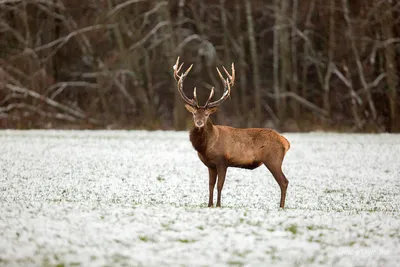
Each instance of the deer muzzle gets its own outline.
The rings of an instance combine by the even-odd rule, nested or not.
[[[201,120],[195,120],[195,122],[194,122],[196,127],[200,128],[204,126],[204,122]]]

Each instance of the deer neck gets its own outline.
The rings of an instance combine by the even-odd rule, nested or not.
[[[190,138],[192,145],[196,151],[197,151],[201,154],[204,154],[207,148],[207,146],[210,140],[212,140],[213,136],[215,132],[214,126],[211,120],[209,119],[208,119],[206,124],[203,128],[198,128],[194,126],[193,127],[190,132]]]

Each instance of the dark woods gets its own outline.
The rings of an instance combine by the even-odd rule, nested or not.
[[[214,120],[218,123],[241,127],[258,126],[276,128],[285,131],[303,131],[317,129],[347,131],[400,132],[400,84],[398,75],[400,70],[400,2],[385,0],[280,0],[260,1],[240,0],[190,1],[100,0],[96,1],[58,0],[0,0],[0,128],[119,128],[184,129],[191,120],[176,88],[172,69],[178,54],[187,66],[193,62],[194,68],[185,83],[185,92],[190,97],[196,85],[200,102],[205,102],[212,86],[216,86],[215,98],[220,98],[223,88],[215,70],[216,66],[235,64],[237,77],[231,100],[224,103]]]

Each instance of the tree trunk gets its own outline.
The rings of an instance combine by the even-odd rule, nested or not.
[[[292,63],[291,70],[292,68],[292,73],[290,81],[290,86],[291,90],[294,94],[298,95],[298,75],[297,56],[298,58],[297,51],[297,40],[296,35],[297,29],[298,7],[299,9],[298,0],[293,0],[292,11],[292,19],[291,42],[291,55]],[[293,117],[297,119],[299,117],[300,113],[300,109],[299,104],[297,101],[293,100],[291,104],[292,105]]]
[[[328,47],[328,60],[326,66],[326,71],[324,79],[323,90],[324,88],[323,97],[323,104],[324,108],[328,113],[328,117],[332,116],[331,115],[331,109],[329,96],[330,92],[330,80],[332,73],[332,64],[334,64],[334,60],[335,42],[336,42],[335,35],[335,21],[334,17],[335,13],[335,0],[330,0],[329,26]]]
[[[396,49],[394,43],[388,43],[384,48],[385,62],[386,76],[388,88],[387,95],[389,104],[390,114],[390,125],[388,131],[391,132],[400,132],[400,125],[399,120],[397,117],[397,97],[398,77],[396,73],[397,69],[396,62]],[[394,38],[393,25],[393,12],[391,9],[391,5],[388,1],[384,1],[383,6],[381,10],[382,14],[381,17],[381,25],[383,36],[384,41]]]
[[[247,90],[246,90],[248,86],[247,81],[247,70],[246,55],[246,51],[243,32],[241,28],[241,15],[242,11],[241,6],[242,0],[237,0],[235,6],[236,18],[235,16],[236,30],[236,35],[238,36],[239,54],[239,63],[237,67],[237,73],[240,73],[239,86],[240,84],[240,98],[241,120],[249,122],[248,117],[247,94]],[[246,124],[242,126],[248,127],[249,125]]]
[[[246,0],[245,4],[247,23],[247,27],[249,39],[250,50],[252,61],[253,82],[254,90],[254,95],[255,117],[255,126],[261,127],[261,101],[260,77],[258,63],[258,57],[256,45],[255,34],[254,29],[252,12],[252,8],[250,0]]]
[[[280,9],[279,18],[278,16],[279,21],[278,26],[280,30],[279,37],[280,35],[280,59],[281,63],[280,68],[281,72],[280,73],[280,92],[283,93],[287,91],[287,87],[290,83],[292,73],[291,68],[292,61],[291,63],[290,46],[290,37],[289,30],[287,26],[287,20],[289,4],[289,0],[281,0],[280,3],[281,4]],[[287,103],[285,99],[281,100],[282,111],[281,118],[281,124],[285,120],[287,109]]]
[[[358,74],[367,99],[368,104],[372,115],[372,119],[375,121],[377,117],[377,113],[376,110],[368,84],[365,77],[364,72],[363,66],[360,58],[358,50],[356,46],[354,33],[352,25],[350,18],[350,14],[348,4],[348,0],[342,0],[344,15],[344,17],[347,23],[348,31],[348,37],[350,40],[351,48],[356,62]]]
[[[283,118],[283,106],[281,105],[281,101],[283,100],[280,96],[279,98],[280,93],[279,68],[279,63],[280,55],[279,46],[280,34],[279,36],[280,31],[279,26],[280,28],[280,0],[275,0],[274,3],[275,22],[274,27],[273,34],[274,32],[273,47],[273,85],[275,96],[275,104],[277,115],[279,122],[282,122]]]
[[[174,94],[173,109],[173,125],[176,130],[184,130],[186,125],[185,120],[185,112],[181,97],[176,87],[175,81],[172,77],[172,68],[175,63],[177,55],[174,53],[174,49],[180,44],[179,30],[175,32],[178,34],[176,36],[173,28],[171,15],[169,11],[169,7],[170,1],[168,4],[163,6],[160,11],[160,18],[169,23],[166,29],[166,34],[171,36],[163,43],[163,47],[164,53],[167,58],[167,63],[171,72],[171,79],[170,87]],[[185,0],[179,0],[178,21],[182,20],[183,14],[183,9],[185,4]],[[177,51],[178,56],[182,51]]]

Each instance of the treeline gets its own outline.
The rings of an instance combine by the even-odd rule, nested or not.
[[[95,1],[67,0],[0,0],[0,128],[120,128],[183,129],[187,127],[190,117],[184,109],[172,73],[177,56],[188,65],[193,63],[194,67],[185,82],[184,90],[190,98],[196,85],[200,103],[205,101],[212,86],[216,87],[215,97],[220,97],[222,86],[215,68],[222,65],[230,68],[231,61],[235,63],[236,77],[230,100],[223,103],[216,117],[216,122],[241,127],[272,127],[286,131],[304,131],[314,129],[324,129],[349,131],[400,132],[400,84],[399,80],[400,62],[400,2],[385,0],[275,0],[263,1],[241,0],[154,1],[150,0],[101,0]]]

